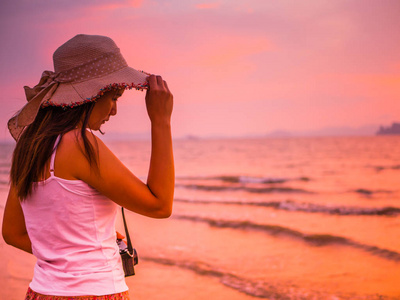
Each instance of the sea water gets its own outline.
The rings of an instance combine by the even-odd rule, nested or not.
[[[139,263],[136,267],[136,275],[127,279],[132,299],[400,299],[400,136],[375,136],[371,137],[267,138],[263,139],[195,139],[174,141],[176,172],[176,186],[173,215],[167,220],[154,220],[128,212],[128,224],[135,247],[139,254]],[[20,292],[18,299],[22,298],[31,277],[34,258],[2,243],[0,247],[3,271],[0,280],[6,283],[0,291],[0,299],[13,299],[16,290]],[[150,157],[150,144],[146,141],[107,142],[110,148],[132,172],[145,181]],[[0,159],[0,204],[3,212],[7,189],[12,145],[2,145]],[[118,231],[124,233],[120,217],[117,223]]]

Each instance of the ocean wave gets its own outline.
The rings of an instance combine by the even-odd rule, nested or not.
[[[281,178],[265,178],[261,177],[243,176],[219,176],[215,177],[210,177],[210,179],[224,181],[222,182],[242,183],[249,183],[268,184],[284,183],[290,180],[287,179]]]
[[[199,275],[218,278],[222,284],[230,288],[232,288],[244,294],[258,298],[271,299],[292,299],[283,291],[278,291],[278,289],[273,286],[268,287],[266,283],[262,281],[255,281],[226,272],[223,271],[215,267],[203,262],[178,260],[158,257],[144,257],[141,259],[168,266],[172,266],[191,271]]]
[[[385,194],[391,193],[391,191],[381,190],[375,190],[375,191],[363,188],[359,188],[361,189],[357,189],[353,191],[351,191],[365,196],[372,196],[373,194],[382,193],[387,193]]]
[[[11,165],[3,166],[0,165],[0,174],[8,174],[10,173]]]
[[[244,175],[222,175],[220,176],[216,176],[194,177],[177,177],[177,179],[190,180],[215,180],[224,182],[229,183],[235,183],[250,184],[254,183],[259,184],[278,184],[285,183],[291,181],[306,181],[306,182],[311,180],[309,177],[287,178],[261,177]]]
[[[178,260],[161,257],[140,256],[143,260],[166,266],[171,266],[190,271],[198,275],[211,277],[219,279],[219,282],[225,286],[233,289],[243,294],[262,299],[281,300],[300,299],[298,300],[315,299],[386,299],[379,295],[367,295],[333,294],[315,289],[312,291],[298,286],[292,283],[288,284],[277,282],[258,280],[254,280],[234,274],[211,265],[210,264],[198,261]]]
[[[392,166],[373,166],[374,169],[378,172],[385,170],[400,170],[400,165],[394,165]]]
[[[287,236],[298,239],[311,245],[316,246],[323,246],[336,245],[347,246],[365,251],[376,256],[389,260],[400,262],[400,253],[390,250],[371,245],[364,244],[345,237],[337,236],[329,234],[306,234],[290,228],[277,225],[259,224],[247,221],[220,220],[202,217],[182,215],[174,215],[175,219],[206,223],[210,226],[220,228],[226,228],[244,230],[250,230],[263,232],[275,236]]]
[[[322,213],[334,215],[341,215],[345,216],[356,215],[354,216],[361,215],[388,216],[394,216],[400,214],[400,208],[394,207],[369,208],[363,207],[330,206],[320,205],[312,203],[297,202],[289,200],[279,201],[262,201],[258,202],[244,201],[225,201],[203,200],[175,199],[176,202],[199,204],[211,204],[234,205],[269,207],[280,210],[314,213]]]
[[[313,193],[303,189],[287,187],[260,187],[238,186],[224,186],[214,185],[192,184],[176,184],[175,187],[183,188],[188,189],[192,189],[206,191],[238,191],[242,190],[251,193],[258,193],[262,194],[269,193]]]
[[[0,179],[0,186],[6,186],[8,189],[9,185],[9,181],[4,179]]]

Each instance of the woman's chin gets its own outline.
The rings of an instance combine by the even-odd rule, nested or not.
[[[92,131],[101,131],[101,128],[102,124],[97,125],[87,126],[87,130],[88,129]]]

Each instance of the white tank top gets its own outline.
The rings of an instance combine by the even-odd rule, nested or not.
[[[56,151],[51,156],[50,177],[44,181],[35,183],[31,195],[21,203],[25,219],[26,226],[32,245],[32,250],[37,259],[30,288],[36,292],[47,295],[66,296],[93,295],[104,295],[122,292],[128,290],[124,277],[124,273],[116,240],[115,222],[118,205],[81,180],[67,180],[54,176],[54,163]],[[55,149],[59,142],[59,137],[55,144]]]

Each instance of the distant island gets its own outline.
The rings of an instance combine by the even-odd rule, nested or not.
[[[400,123],[394,123],[389,127],[380,126],[380,127],[376,134],[379,135],[400,135]]]

